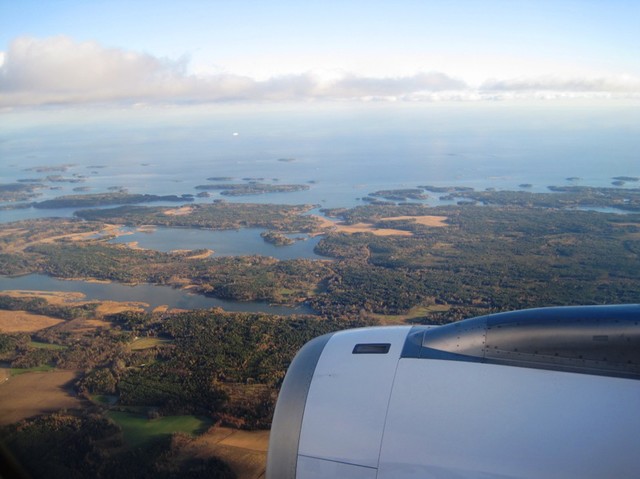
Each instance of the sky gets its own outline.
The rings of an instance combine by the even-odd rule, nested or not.
[[[4,112],[22,108],[65,107],[84,105],[231,104],[253,102],[373,102],[486,101],[584,99],[637,102],[640,98],[640,0],[506,0],[392,1],[186,0],[178,1],[0,0],[0,107]]]

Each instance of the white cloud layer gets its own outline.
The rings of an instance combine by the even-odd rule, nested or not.
[[[22,37],[13,41],[6,52],[0,52],[0,107],[34,106],[52,104],[126,103],[191,103],[253,101],[379,100],[396,101],[486,100],[579,98],[640,98],[640,78],[627,76],[604,78],[559,78],[551,76],[511,79],[489,79],[476,88],[463,81],[439,72],[417,73],[410,76],[380,78],[347,74],[328,80],[312,73],[277,76],[264,80],[257,80],[247,76],[224,73],[199,76],[188,74],[188,59],[170,60],[116,48],[107,48],[93,42],[76,42],[65,36],[43,39]]]
[[[605,92],[622,94],[631,93],[631,94],[640,92],[640,78],[636,78],[629,76],[622,76],[605,78],[601,77],[587,78],[566,78],[549,76],[534,78],[524,78],[505,80],[501,80],[491,79],[486,81],[480,86],[480,90],[496,92],[504,91],[513,92],[524,92],[528,91],[533,92],[551,91],[560,92]]]

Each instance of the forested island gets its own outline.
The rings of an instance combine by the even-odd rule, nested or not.
[[[0,270],[5,275],[44,274],[63,279],[168,285],[200,294],[239,301],[263,301],[284,305],[308,304],[314,314],[284,317],[257,313],[232,313],[217,309],[187,311],[169,307],[146,311],[140,305],[88,300],[74,296],[15,291],[0,294],[0,356],[12,385],[13,403],[29,402],[20,385],[31,375],[65,378],[70,395],[44,381],[31,386],[32,395],[61,400],[60,406],[9,417],[8,407],[0,435],[19,457],[48,457],[34,466],[33,474],[67,478],[76,469],[87,475],[118,477],[192,477],[205,466],[213,477],[234,477],[238,470],[220,448],[206,458],[189,453],[199,444],[199,428],[268,429],[277,392],[293,354],[308,340],[323,333],[351,327],[384,324],[442,324],[482,314],[540,306],[640,302],[640,191],[631,188],[553,187],[548,194],[525,191],[476,191],[466,188],[425,186],[414,189],[376,191],[380,198],[407,199],[428,191],[446,194],[463,204],[432,207],[420,203],[402,204],[387,203],[321,210],[324,216],[309,214],[318,205],[276,205],[244,203],[182,204],[176,207],[127,205],[103,209],[79,209],[73,218],[52,218],[21,221],[0,225]],[[290,234],[322,235],[315,251],[327,258],[279,260],[258,255],[218,257],[197,251],[162,252],[109,243],[122,225],[217,229],[264,228],[263,238],[286,249]],[[624,209],[625,215],[584,209],[588,207]],[[172,435],[160,432],[166,421],[176,421]],[[138,420],[156,432],[141,434]],[[144,472],[139,464],[153,464]]]
[[[286,246],[295,243],[295,240],[288,237],[281,233],[276,232],[272,231],[267,231],[262,233],[261,232],[261,237],[267,242],[274,245],[279,246]]]
[[[427,199],[428,195],[424,194],[424,190],[420,188],[413,188],[409,189],[381,190],[371,193],[369,193],[369,197],[377,198],[381,198],[394,201],[421,200]]]
[[[447,200],[458,200],[462,199],[475,201],[487,205],[515,206],[545,208],[615,208],[628,211],[640,211],[640,188],[611,188],[580,186],[549,186],[550,193],[537,193],[522,191],[464,191],[456,190],[440,198]]]
[[[110,193],[105,193],[61,196],[53,199],[39,202],[33,204],[34,207],[43,209],[66,208],[86,208],[96,206],[123,205],[164,201],[176,202],[194,201],[185,195],[180,196],[174,195],[164,195],[134,194],[118,191]]]
[[[308,190],[310,186],[306,185],[286,184],[279,184],[275,185],[271,184],[260,183],[248,178],[249,183],[231,184],[227,183],[219,184],[211,184],[199,185],[194,188],[201,190],[220,190],[220,195],[231,196],[256,195],[270,193],[292,192]]]
[[[45,186],[37,182],[25,181],[24,182],[5,184],[0,184],[0,202],[16,202],[27,201],[36,197],[39,195],[38,190]]]

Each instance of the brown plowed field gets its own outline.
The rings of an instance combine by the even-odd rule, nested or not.
[[[0,425],[10,424],[28,417],[65,408],[69,409],[81,407],[82,403],[78,398],[71,395],[68,390],[70,383],[78,376],[76,371],[60,371],[26,373],[11,377],[0,384]]]

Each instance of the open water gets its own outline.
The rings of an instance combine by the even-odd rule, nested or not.
[[[230,182],[244,183],[246,177],[273,184],[308,184],[309,191],[236,197],[222,196],[212,190],[210,198],[195,199],[204,203],[221,198],[230,201],[274,203],[310,203],[328,207],[347,207],[362,203],[357,199],[376,190],[414,187],[423,184],[468,186],[476,188],[518,189],[521,183],[533,184],[531,191],[545,191],[548,185],[566,185],[568,176],[581,178],[573,184],[609,186],[614,176],[640,176],[640,109],[617,107],[518,108],[499,105],[463,106],[428,105],[420,107],[368,107],[278,111],[224,112],[200,111],[183,116],[168,113],[158,118],[130,112],[121,118],[79,123],[78,119],[57,120],[56,116],[44,123],[0,129],[0,175],[4,184],[26,179],[41,180],[52,174],[80,182],[43,182],[57,190],[43,189],[38,200],[74,193],[73,188],[85,188],[87,193],[107,192],[109,187],[123,187],[134,193],[167,194],[197,194],[195,186],[210,183],[208,177],[231,177]],[[0,212],[3,221],[27,217],[73,214],[69,209],[51,211],[26,209]],[[69,164],[65,172],[36,172],[29,168]]]
[[[305,234],[290,235],[294,238],[304,238],[291,245],[278,246],[265,242],[260,235],[265,230],[257,228],[245,228],[237,230],[224,230],[218,231],[194,229],[157,227],[153,232],[138,231],[134,228],[122,228],[123,232],[129,233],[111,240],[112,243],[125,243],[136,242],[138,247],[166,252],[176,249],[176,245],[180,245],[180,249],[187,249],[192,250],[206,248],[214,251],[213,256],[227,256],[254,255],[269,256],[282,260],[301,258],[314,259],[329,259],[314,253],[314,249],[321,237],[308,238]]]

